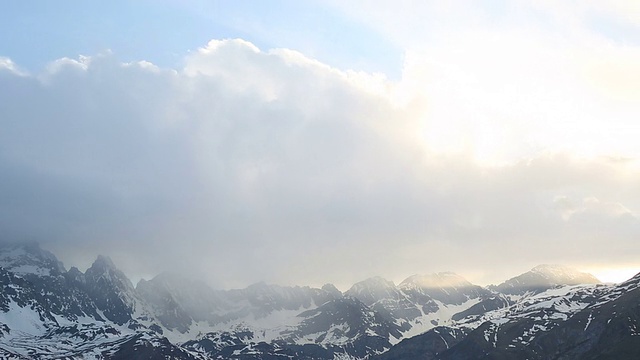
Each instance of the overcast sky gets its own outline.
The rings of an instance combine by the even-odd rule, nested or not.
[[[640,270],[640,5],[638,1],[285,1],[141,1],[8,2],[0,11],[0,212],[0,237],[6,240],[34,240],[57,255],[68,266],[88,267],[98,254],[106,254],[135,281],[168,270],[200,275],[216,288],[243,287],[258,281],[281,284],[316,285],[331,282],[342,288],[376,274],[397,282],[412,274],[452,270],[479,284],[497,283],[541,263],[559,263],[590,271],[605,280],[622,280]]]

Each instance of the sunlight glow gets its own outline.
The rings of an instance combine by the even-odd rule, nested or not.
[[[618,283],[626,281],[640,272],[640,266],[634,267],[610,268],[598,268],[586,271],[589,272],[601,281],[605,283]]]

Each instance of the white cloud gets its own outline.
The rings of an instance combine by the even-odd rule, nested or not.
[[[7,71],[17,75],[27,76],[27,72],[21,69],[9,58],[0,56],[0,71]]]
[[[593,24],[594,16],[605,16],[611,24],[620,25],[628,10],[638,6],[626,1],[610,2],[587,1],[553,2],[524,1],[504,2],[455,1],[444,4],[435,1],[371,2],[328,2],[353,18],[391,38],[406,51],[404,73],[398,91],[406,99],[413,97],[422,102],[424,137],[434,151],[470,154],[484,164],[504,164],[548,150],[566,152],[586,157],[609,155],[640,157],[640,149],[635,145],[640,131],[635,116],[640,110],[639,76],[640,44],[613,37],[600,31]]]
[[[564,220],[569,221],[573,217],[588,214],[602,215],[615,218],[623,217],[638,218],[635,214],[622,204],[615,202],[604,202],[595,197],[588,197],[583,199],[580,205],[577,204],[566,196],[559,196],[554,199],[554,203],[561,212]]]
[[[163,69],[146,62],[122,64],[111,54],[54,62],[44,75],[0,77],[0,120],[0,172],[7,175],[0,178],[0,228],[6,237],[39,239],[68,262],[86,262],[98,252],[110,254],[128,273],[147,274],[173,267],[187,272],[203,272],[217,286],[242,286],[257,280],[299,284],[331,281],[344,285],[378,273],[392,278],[419,272],[453,270],[471,274],[489,266],[499,271],[544,262],[590,262],[603,256],[627,258],[637,252],[638,218],[613,221],[609,209],[627,209],[635,214],[640,210],[637,169],[609,158],[582,159],[562,154],[538,155],[494,167],[479,166],[472,153],[439,153],[423,140],[423,133],[429,134],[429,121],[442,121],[448,108],[454,121],[466,124],[464,108],[478,109],[484,98],[471,96],[477,87],[442,86],[443,91],[470,91],[466,102],[457,97],[446,98],[443,108],[409,101],[397,101],[402,86],[377,75],[340,71],[286,49],[263,51],[243,40],[214,41],[186,57],[183,70]],[[589,215],[609,228],[595,233],[576,217],[576,209],[567,222],[558,213],[558,198],[597,200],[575,200],[576,206],[599,209]],[[510,149],[522,130],[517,126],[494,136]],[[495,281],[496,273],[475,276],[474,281]],[[481,121],[498,121],[484,114]],[[437,73],[428,84],[442,80]],[[567,254],[580,246],[587,250]],[[510,92],[496,88],[503,97]]]

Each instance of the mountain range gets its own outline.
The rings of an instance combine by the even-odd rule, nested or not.
[[[379,276],[363,280],[344,292],[329,284],[316,288],[305,286],[282,286],[258,283],[243,289],[214,290],[201,281],[169,273],[164,273],[134,286],[126,275],[107,257],[101,255],[84,273],[74,267],[67,270],[54,255],[35,244],[6,244],[0,244],[0,359],[355,359],[605,359],[640,358],[640,274],[620,284],[603,284],[591,275],[558,265],[541,265],[495,286],[480,287],[451,272],[411,276],[397,285]]]

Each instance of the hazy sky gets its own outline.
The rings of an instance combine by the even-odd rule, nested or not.
[[[410,274],[452,270],[479,284],[499,282],[541,263],[561,263],[592,272],[605,280],[622,280],[640,268],[640,1],[356,1],[78,1],[14,1],[2,5],[0,23],[0,237],[7,240],[36,240],[70,266],[88,267],[98,253],[105,254],[134,279],[169,270],[201,275],[216,288],[241,287],[260,280],[282,284],[336,284],[342,288],[376,274],[398,282]]]

